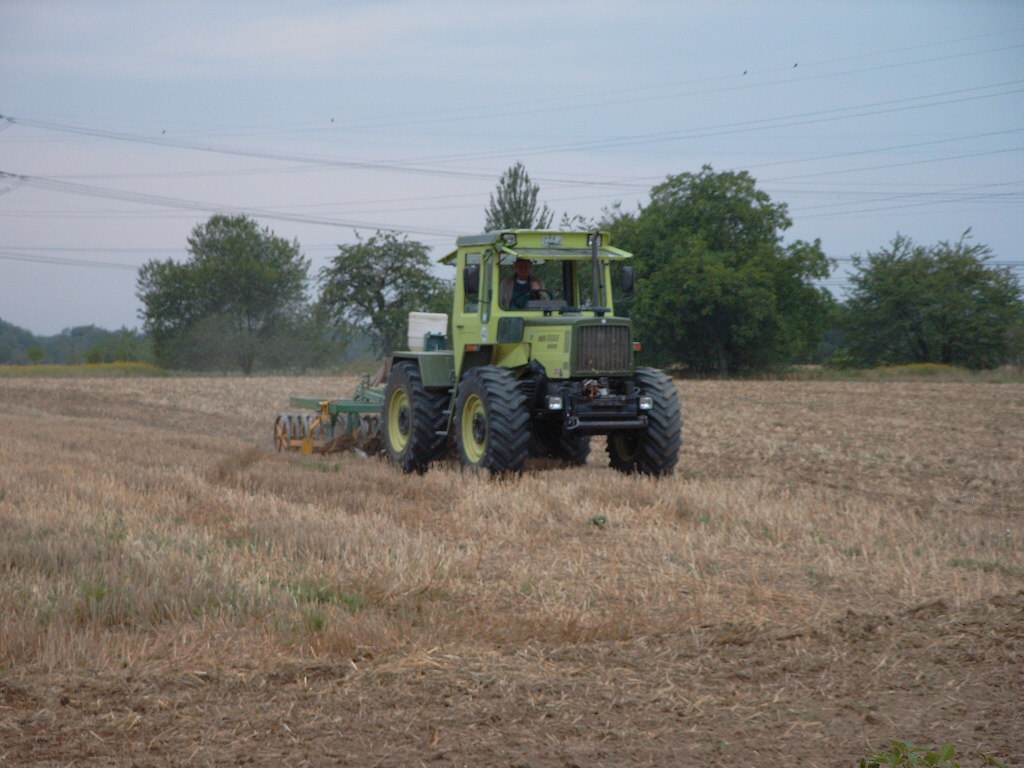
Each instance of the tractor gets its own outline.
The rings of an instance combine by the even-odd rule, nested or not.
[[[622,472],[659,476],[672,472],[680,455],[682,420],[675,385],[665,372],[633,364],[641,345],[633,339],[631,321],[614,313],[613,292],[627,298],[633,293],[634,269],[626,263],[632,255],[611,246],[608,233],[506,230],[457,238],[455,250],[440,260],[456,269],[452,315],[414,315],[410,322],[410,350],[394,352],[386,362],[383,392],[362,384],[355,400],[333,402],[294,397],[291,404],[320,410],[316,422],[282,415],[274,429],[278,446],[313,448],[318,429],[320,445],[332,442],[340,414],[347,414],[347,429],[368,439],[382,438],[385,455],[406,472],[424,472],[434,463],[454,453],[464,466],[500,475],[522,472],[528,457],[546,457],[577,466],[586,463],[592,435],[606,435],[610,466]],[[281,428],[282,420],[299,425],[297,434]]]

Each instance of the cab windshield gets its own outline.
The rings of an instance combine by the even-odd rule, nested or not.
[[[592,300],[593,286],[592,264],[588,261],[541,259],[530,259],[528,270],[521,268],[518,274],[515,264],[515,257],[503,253],[499,260],[499,304],[502,309],[510,311],[556,311],[565,307],[588,308],[596,305]],[[601,279],[603,292],[604,268],[602,264]],[[527,273],[524,285],[523,272]]]

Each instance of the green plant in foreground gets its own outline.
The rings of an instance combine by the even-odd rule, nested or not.
[[[884,766],[896,766],[900,768],[961,768],[961,764],[956,759],[956,751],[953,744],[947,743],[937,750],[921,747],[912,747],[909,743],[890,739],[891,749],[871,754],[859,761],[858,768],[880,768]],[[996,766],[996,768],[1007,768],[1006,765],[984,753],[980,753],[985,765]]]

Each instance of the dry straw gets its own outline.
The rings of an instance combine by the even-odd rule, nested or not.
[[[443,464],[424,476],[403,476],[386,463],[349,454],[309,457],[272,453],[269,423],[290,394],[345,394],[355,383],[346,379],[0,380],[0,547],[5,575],[0,586],[0,664],[53,670],[155,663],[216,667],[244,652],[249,656],[327,658],[365,653],[411,659],[433,647],[605,641],[683,633],[701,626],[795,629],[853,610],[887,611],[940,596],[959,603],[1019,588],[1024,580],[1019,524],[1024,412],[1020,386],[911,383],[694,382],[680,385],[687,416],[686,443],[678,474],[660,482],[620,475],[607,468],[599,438],[586,468],[531,471],[518,482],[496,483]]]

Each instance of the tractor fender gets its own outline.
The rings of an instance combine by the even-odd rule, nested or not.
[[[430,388],[451,388],[455,383],[455,372],[454,353],[450,350],[441,350],[439,351],[402,351],[393,353],[391,359],[391,366],[400,361],[413,361],[418,364],[423,386]]]

